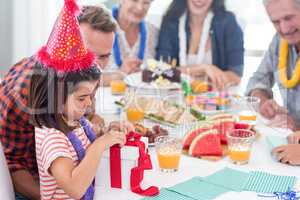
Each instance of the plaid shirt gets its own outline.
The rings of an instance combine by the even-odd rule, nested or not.
[[[26,58],[21,61],[12,67],[1,82],[0,87],[0,137],[9,168],[11,172],[24,169],[29,171],[34,176],[38,176],[38,172],[35,154],[35,146],[34,127],[29,122],[29,113],[27,107],[30,83],[30,79],[35,62],[34,57]]]

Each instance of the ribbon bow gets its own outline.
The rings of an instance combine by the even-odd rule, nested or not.
[[[158,187],[152,186],[146,189],[145,190],[141,188],[140,183],[142,182],[144,175],[144,170],[152,169],[152,165],[150,156],[146,150],[144,142],[141,141],[141,135],[134,132],[130,132],[126,137],[126,141],[125,146],[134,146],[138,147],[139,151],[138,166],[131,168],[130,183],[131,191],[138,194],[145,196],[156,196],[159,192]],[[121,161],[121,157],[120,153],[121,149],[119,145],[115,145],[110,148],[110,161],[111,187],[117,188],[121,188],[122,186]]]

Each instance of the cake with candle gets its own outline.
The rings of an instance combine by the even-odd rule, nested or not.
[[[164,62],[155,60],[150,58],[147,62],[146,67],[142,72],[142,81],[148,83],[156,83],[159,85],[166,85],[170,83],[180,83],[181,81],[181,71],[177,68],[176,67]]]

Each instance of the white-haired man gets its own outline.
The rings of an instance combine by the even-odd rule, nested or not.
[[[247,89],[247,94],[261,98],[260,112],[262,115],[271,120],[277,125],[281,125],[284,123],[290,128],[294,130],[300,130],[300,61],[299,57],[300,53],[300,0],[264,0],[266,10],[277,32],[272,41],[267,52],[264,57],[258,69],[254,74],[249,81]],[[300,132],[295,132],[293,135],[289,136],[289,145],[279,147],[274,149],[273,152],[279,161],[285,163],[293,165],[300,165]],[[279,106],[277,102],[273,98],[272,88],[276,82],[278,86],[284,103],[283,107]]]

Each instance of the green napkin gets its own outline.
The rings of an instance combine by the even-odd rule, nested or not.
[[[160,191],[159,195],[158,195],[154,197],[146,197],[141,200],[195,200],[195,199],[182,195],[172,191],[170,191],[164,188],[163,187]]]
[[[218,196],[229,191],[228,189],[203,181],[200,177],[195,177],[191,179],[182,183],[176,185],[172,187],[168,188],[168,190],[173,191],[178,193],[193,198],[191,199],[203,200],[207,200],[214,199]]]
[[[296,182],[296,177],[294,176],[282,176],[274,175],[269,173],[257,171],[253,171],[255,172],[251,172],[248,180],[246,186],[245,184],[244,190],[258,192],[264,193],[281,192],[287,192],[289,188],[293,188]]]
[[[221,170],[220,170],[209,176],[202,178],[205,181],[218,186],[226,188],[229,190],[239,192],[243,191],[243,189],[249,177],[249,173],[244,172],[242,171],[236,170],[229,168],[225,168]]]
[[[270,151],[275,148],[279,146],[288,144],[287,138],[282,136],[280,136],[268,135],[267,137],[266,135],[266,140],[269,146],[270,150]]]

